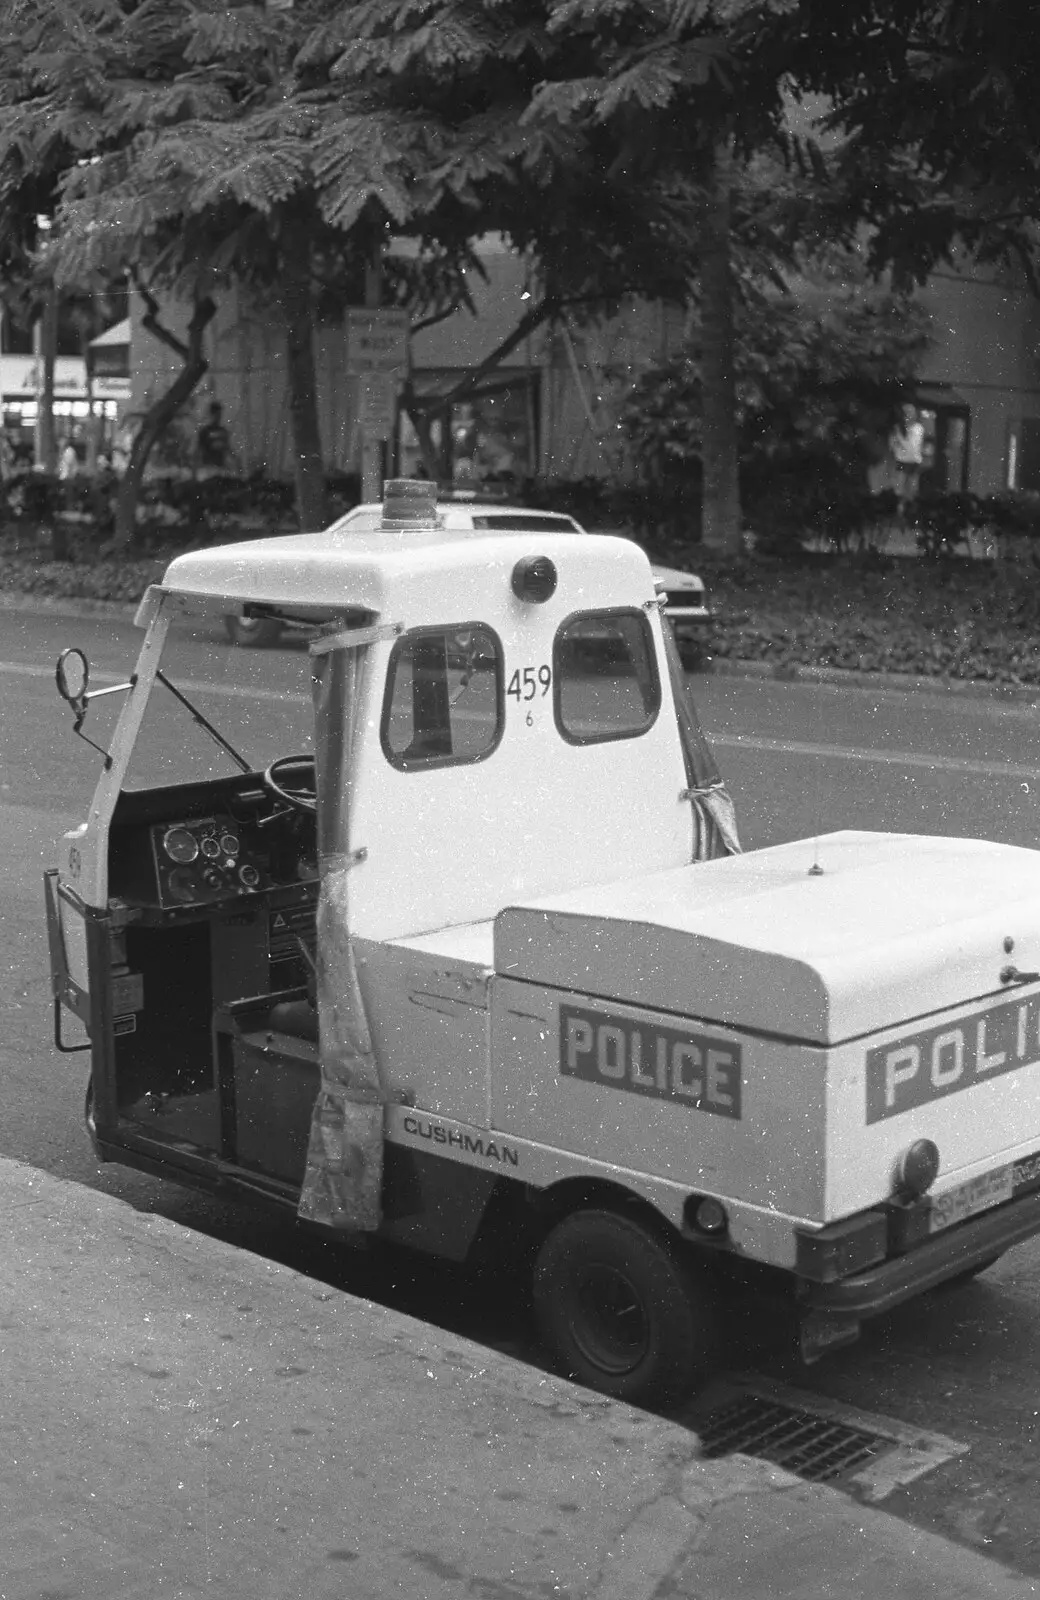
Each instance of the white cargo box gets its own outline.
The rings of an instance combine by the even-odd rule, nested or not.
[[[495,923],[494,970],[504,977],[671,1012],[802,1043],[832,1045],[1009,989],[1000,974],[1011,963],[1023,971],[1040,969],[1040,852],[988,842],[894,834],[843,832],[540,899],[501,911]]]

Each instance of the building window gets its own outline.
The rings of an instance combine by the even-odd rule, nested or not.
[[[557,727],[568,742],[582,744],[634,737],[650,729],[660,709],[661,694],[651,631],[645,613],[633,610],[579,613],[560,626],[554,644],[554,692]]]
[[[1010,426],[1008,436],[1006,484],[1007,489],[1031,492],[1040,491],[1040,417],[1023,417]]]
[[[966,407],[925,404],[918,406],[918,415],[924,427],[924,445],[920,484],[922,490],[933,493],[965,493],[968,485],[969,431],[969,412]]]
[[[478,761],[488,756],[496,747],[503,732],[504,706],[502,652],[498,637],[487,626],[473,622],[448,628],[415,629],[400,638],[390,656],[381,725],[383,751],[392,765],[404,771]]]

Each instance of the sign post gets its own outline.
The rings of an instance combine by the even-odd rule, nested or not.
[[[391,437],[396,419],[396,401],[400,378],[406,370],[410,319],[406,310],[371,306],[347,312],[347,371],[357,379],[358,423],[361,439],[361,493],[363,502],[381,499],[383,443]]]

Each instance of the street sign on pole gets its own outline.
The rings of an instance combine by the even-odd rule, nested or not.
[[[395,377],[391,374],[376,372],[367,372],[359,376],[359,422],[363,435],[382,440],[389,439],[393,434],[396,417],[396,408],[398,385]]]
[[[347,314],[347,372],[352,375],[369,374],[394,375],[406,371],[410,320],[407,310],[392,308],[350,309]]]

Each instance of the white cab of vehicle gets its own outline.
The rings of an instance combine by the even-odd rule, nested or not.
[[[516,506],[493,500],[482,500],[467,497],[439,499],[436,512],[444,530],[455,533],[520,532],[587,532],[578,521],[567,514]],[[665,603],[665,609],[687,661],[692,665],[700,657],[702,636],[710,615],[704,582],[696,573],[655,563],[651,565],[656,591]],[[284,632],[282,626],[269,617],[244,613],[226,616],[225,623],[231,641],[243,646],[266,647],[275,644]],[[358,534],[373,532],[380,527],[382,512],[381,502],[358,505],[333,522],[326,532]]]

